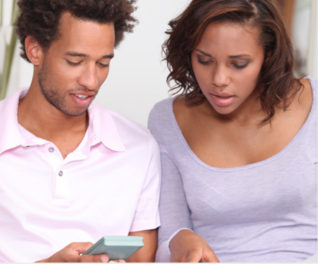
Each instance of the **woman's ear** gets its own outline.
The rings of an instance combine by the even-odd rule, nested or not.
[[[26,54],[28,58],[34,66],[37,66],[41,64],[43,57],[43,49],[39,44],[37,40],[32,36],[27,36],[25,40],[25,48]]]

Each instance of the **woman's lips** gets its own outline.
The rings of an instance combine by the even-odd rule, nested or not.
[[[212,99],[215,104],[216,105],[220,107],[226,107],[230,105],[234,100],[234,95],[232,95],[225,93],[210,93],[210,95]]]

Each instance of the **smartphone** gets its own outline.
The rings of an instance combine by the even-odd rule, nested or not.
[[[121,259],[125,260],[128,258],[138,250],[144,246],[143,241],[143,237],[135,236],[104,236],[91,247],[82,254],[85,255],[91,255],[104,254],[108,255],[110,260]]]

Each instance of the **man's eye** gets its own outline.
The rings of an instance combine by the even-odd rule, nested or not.
[[[80,64],[82,62],[73,62],[66,60],[69,65],[75,66]]]
[[[98,63],[101,65],[99,66],[105,67],[105,68],[109,66],[109,64]]]

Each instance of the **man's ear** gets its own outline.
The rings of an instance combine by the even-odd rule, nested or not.
[[[43,49],[39,44],[37,40],[32,36],[27,36],[25,40],[25,48],[26,54],[28,58],[34,66],[36,66],[40,65],[43,59],[43,55],[44,55]]]

